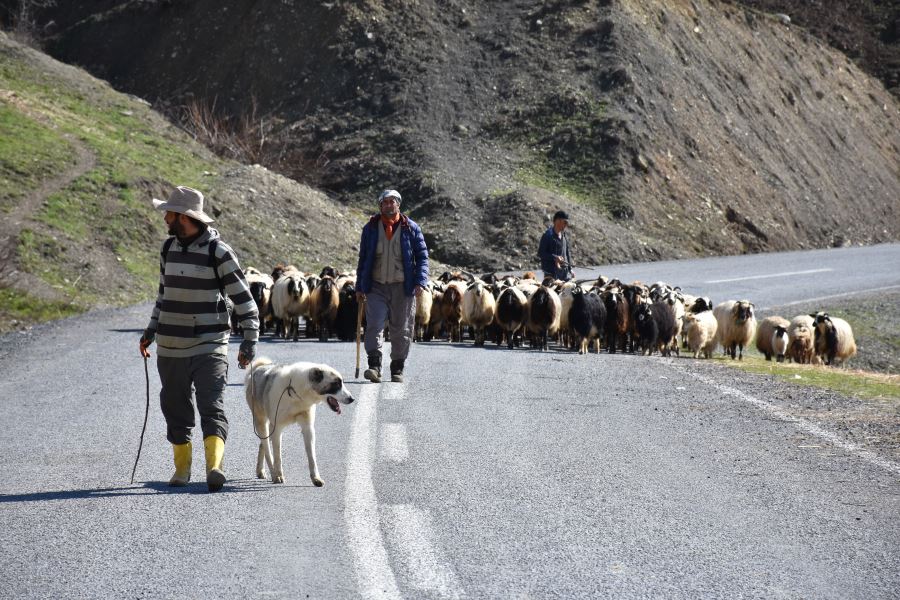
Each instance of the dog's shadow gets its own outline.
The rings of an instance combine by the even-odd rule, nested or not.
[[[204,481],[199,481],[183,487],[173,487],[164,482],[141,482],[130,486],[64,490],[14,494],[0,494],[0,504],[7,503],[94,499],[141,496],[191,494],[210,494]],[[303,488],[316,488],[312,483],[306,485],[296,484],[273,484],[268,480],[252,478],[229,480],[217,494],[224,494],[262,492],[273,490]]]

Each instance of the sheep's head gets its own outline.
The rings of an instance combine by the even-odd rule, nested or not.
[[[822,323],[831,321],[830,316],[826,313],[821,311],[814,314],[809,315],[813,320],[815,325],[817,326]]]
[[[741,324],[754,317],[753,311],[754,305],[747,301],[738,301],[732,309],[732,313],[735,319],[736,323]]]
[[[303,292],[303,288],[302,281],[294,277],[289,277],[287,288],[288,293],[293,299],[298,299],[302,296]]]
[[[321,292],[325,294],[330,294],[335,293],[336,289],[336,284],[334,280],[331,276],[327,275],[320,279],[317,285]]]
[[[652,308],[651,304],[644,303],[639,306],[637,313],[637,319],[640,321],[644,321],[648,320],[652,318]]]

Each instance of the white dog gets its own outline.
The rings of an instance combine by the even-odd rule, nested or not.
[[[284,483],[282,463],[281,440],[283,429],[294,423],[299,423],[303,433],[311,480],[316,487],[325,485],[318,472],[315,450],[315,409],[317,404],[324,401],[337,414],[341,413],[340,404],[350,404],[355,400],[344,385],[339,373],[328,365],[302,362],[279,366],[266,358],[258,358],[253,361],[245,382],[245,395],[253,416],[255,433],[261,438],[256,469],[257,478],[266,478],[264,464],[268,466],[273,483]]]

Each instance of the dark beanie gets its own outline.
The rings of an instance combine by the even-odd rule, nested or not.
[[[568,220],[569,218],[568,214],[564,211],[563,210],[559,210],[554,213],[552,221],[553,220],[554,222],[558,219]]]

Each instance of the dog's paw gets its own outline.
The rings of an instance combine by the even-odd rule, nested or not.
[[[313,483],[316,487],[323,487],[325,483],[321,478],[315,477],[311,479]]]
[[[267,478],[266,474],[264,470],[260,470],[256,471],[256,477],[259,479],[265,479]]]
[[[272,478],[272,483],[277,484],[283,484],[284,482],[284,476],[282,475],[273,475]]]

